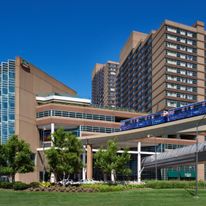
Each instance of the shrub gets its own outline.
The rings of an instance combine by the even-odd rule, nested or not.
[[[182,189],[188,189],[195,188],[195,181],[149,181],[145,183],[145,187],[155,189],[173,189],[177,188]],[[204,188],[205,186],[205,182],[198,182],[198,184],[200,188]]]
[[[29,188],[30,186],[31,185],[21,182],[14,182],[13,185],[13,189],[16,190],[24,190]]]
[[[80,186],[83,188],[91,189],[92,191],[107,192],[118,191],[122,191],[126,189],[127,188],[123,185],[116,185],[100,184],[87,184]]]
[[[32,188],[38,188],[40,185],[40,183],[38,182],[32,182],[28,185]]]
[[[52,184],[49,182],[41,182],[40,185],[42,187],[51,187]]]
[[[13,189],[13,183],[9,182],[0,182],[0,188],[5,189]]]

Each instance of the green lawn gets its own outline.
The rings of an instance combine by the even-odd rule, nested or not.
[[[88,206],[135,206],[164,206],[162,205],[171,206],[201,206],[206,205],[206,191],[201,190],[199,193],[199,198],[195,198],[191,195],[191,191],[181,190],[158,190],[146,189],[144,190],[138,190],[118,192],[102,193],[66,193],[30,192],[0,191],[0,206],[37,206]]]

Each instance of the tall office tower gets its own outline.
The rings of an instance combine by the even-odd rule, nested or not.
[[[111,61],[109,61],[105,64],[96,64],[92,74],[92,103],[96,105],[105,106],[116,107],[116,78],[118,71],[118,67],[119,63]]]
[[[173,107],[177,107],[205,99],[205,37],[206,33],[203,22],[197,21],[193,26],[189,26],[166,20],[165,20],[159,29],[148,34],[144,34],[139,32],[132,32],[131,36],[122,50],[120,56],[120,60],[119,73],[117,77],[117,106],[132,108],[138,111],[151,112],[156,112]]]

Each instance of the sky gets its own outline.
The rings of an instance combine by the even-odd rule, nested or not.
[[[20,56],[27,60],[36,66],[62,82],[77,91],[79,97],[86,98],[91,98],[91,76],[95,63],[105,63],[109,60],[118,61],[121,48],[123,47],[131,31],[140,31],[148,34],[152,30],[158,29],[162,22],[167,19],[189,25],[193,25],[197,19],[206,22],[206,0],[198,0],[194,1],[190,0],[152,0],[143,1],[135,0],[65,0],[0,0],[0,5],[1,9],[0,14],[0,61],[4,61]]]

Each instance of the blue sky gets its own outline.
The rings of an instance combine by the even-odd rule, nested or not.
[[[91,98],[91,73],[95,63],[103,63],[109,60],[118,61],[120,51],[132,30],[138,30],[144,32],[149,32],[153,29],[157,29],[164,19],[168,19],[182,23],[191,25],[198,19],[206,22],[206,5],[205,1],[177,0],[164,1],[158,0],[148,1],[128,0],[109,0],[96,1],[88,0],[31,0],[0,0],[1,11],[0,12],[0,23],[1,27],[0,34],[0,61],[8,59],[12,59],[16,56],[21,56],[43,70],[77,91],[80,97]]]

